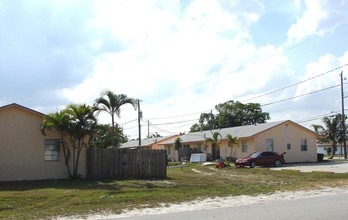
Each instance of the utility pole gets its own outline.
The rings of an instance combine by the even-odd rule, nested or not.
[[[140,109],[140,101],[142,100],[137,99],[138,115],[138,124],[139,140],[139,147],[141,147],[141,126],[140,121],[142,117],[142,111]]]
[[[347,155],[346,142],[346,130],[345,121],[344,104],[344,100],[345,96],[344,98],[343,83],[343,70],[340,74],[341,82],[341,94],[342,110],[342,138],[344,149],[344,158],[347,159]]]
[[[149,132],[150,134],[149,129],[150,131],[149,126],[149,120],[147,121],[148,127],[148,133],[147,137],[149,137]]]

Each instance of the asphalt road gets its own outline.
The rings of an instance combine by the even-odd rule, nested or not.
[[[310,198],[290,200],[274,201],[269,201],[258,204],[211,209],[205,210],[189,211],[165,214],[150,215],[121,218],[116,219],[135,220],[176,220],[178,219],[183,220],[200,219],[208,220],[212,219],[227,220],[235,219],[240,220],[249,219],[266,220],[279,219],[290,220],[297,219],[316,220],[327,219],[344,220],[348,219],[348,192],[340,193],[341,194],[321,196]]]

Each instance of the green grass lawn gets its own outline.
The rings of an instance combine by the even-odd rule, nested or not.
[[[302,173],[294,171],[271,171],[266,168],[258,168],[254,169],[244,168],[239,169],[232,167],[221,169],[196,165],[188,165],[183,168],[168,168],[168,177],[163,180],[103,180],[99,181],[91,180],[69,180],[47,181],[15,182],[0,183],[0,219],[27,219],[48,218],[56,216],[84,215],[95,214],[100,212],[119,213],[126,209],[149,207],[154,207],[164,203],[178,203],[195,199],[219,196],[248,195],[256,195],[262,193],[271,193],[277,191],[282,191],[317,188],[321,186],[348,186],[348,174],[318,173]]]

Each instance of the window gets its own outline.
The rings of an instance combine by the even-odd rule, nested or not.
[[[291,150],[291,144],[289,142],[287,145],[287,150]]]
[[[260,155],[262,155],[262,157],[272,157],[276,155],[272,152],[264,152]]]
[[[248,141],[244,140],[242,142],[242,152],[244,153],[248,152],[247,142]]]
[[[301,139],[301,151],[307,151],[307,140],[305,139]]]
[[[59,161],[60,159],[60,140],[58,139],[46,139],[45,142],[45,161]]]
[[[203,153],[203,151],[202,144],[200,143],[198,143],[198,153]]]
[[[267,139],[266,142],[266,151],[274,152],[273,151],[273,139]]]

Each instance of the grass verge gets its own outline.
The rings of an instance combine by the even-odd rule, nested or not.
[[[90,180],[74,180],[15,182],[6,182],[0,183],[0,219],[28,219],[47,218],[76,215],[85,216],[98,213],[119,213],[126,209],[155,207],[161,204],[178,203],[195,199],[221,196],[254,195],[271,193],[277,191],[284,191],[317,188],[323,186],[344,186],[348,184],[348,174],[318,173],[302,173],[294,171],[271,171],[266,168],[249,169],[245,168],[239,169],[232,167],[221,169],[196,165],[187,165],[183,169],[168,168],[168,177],[163,180],[104,180],[100,181]]]

